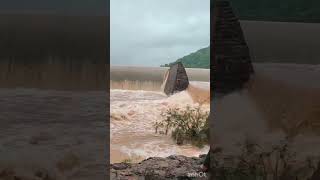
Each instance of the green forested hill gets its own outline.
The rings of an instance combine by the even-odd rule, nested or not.
[[[294,22],[305,22],[320,23],[320,0],[261,0],[229,0],[234,11],[240,20],[271,21]],[[210,48],[208,47],[199,50],[196,52],[192,53],[177,60],[183,63],[185,67],[200,68],[210,68]],[[162,65],[163,66],[168,66],[173,63]]]
[[[185,67],[188,68],[210,68],[210,47],[206,47],[206,48],[201,49],[195,52],[183,57],[177,60],[176,62],[182,62]],[[173,63],[162,65],[162,67],[167,67],[171,65]]]

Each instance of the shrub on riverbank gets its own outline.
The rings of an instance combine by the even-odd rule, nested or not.
[[[180,145],[187,143],[190,143],[199,147],[202,147],[203,145],[208,143],[209,133],[209,127],[207,120],[209,113],[205,111],[201,110],[201,107],[194,107],[186,106],[186,108],[169,108],[166,112],[162,113],[162,119],[154,124],[155,129],[157,134],[158,133],[167,135],[170,131],[173,139]]]

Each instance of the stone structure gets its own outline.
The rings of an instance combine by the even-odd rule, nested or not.
[[[213,10],[211,16],[213,23],[211,23],[211,69],[211,87],[215,94],[225,94],[233,91],[242,88],[244,83],[248,81],[252,72],[253,74],[253,68],[251,62],[248,46],[247,45],[238,19],[235,15],[233,11],[229,2],[225,0],[217,0],[214,4]]]
[[[167,180],[190,179],[201,179],[205,180],[209,179],[209,174],[201,171],[201,166],[203,163],[205,155],[201,155],[198,157],[193,157],[177,156],[173,155],[166,158],[156,157],[149,158],[139,163],[116,163],[111,165],[110,176],[110,180],[133,179],[158,180]]]
[[[165,84],[164,88],[164,92],[168,95],[170,95],[176,92],[182,91],[186,89],[188,89],[187,88],[189,84],[188,75],[187,77],[186,71],[182,63],[180,62],[178,62],[172,65],[167,73],[168,73],[165,78],[164,82]]]

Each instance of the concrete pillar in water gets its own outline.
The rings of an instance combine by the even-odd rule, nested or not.
[[[189,82],[188,77],[185,69],[182,63],[181,62],[177,62],[171,66],[167,73],[167,75],[165,78],[164,93],[168,95],[174,94],[175,92],[179,92],[184,90],[188,88]]]
[[[253,70],[248,46],[247,46],[239,20],[235,15],[232,9],[230,2],[225,0],[217,0],[214,2],[213,17],[213,23],[211,24],[211,28],[213,32],[211,42],[212,42],[211,49],[211,82],[214,93],[222,94],[226,94],[238,89],[242,88],[244,83],[248,81]]]
[[[211,98],[228,94],[234,91],[242,89],[244,84],[250,79],[250,75],[254,72],[250,56],[249,49],[245,40],[244,35],[239,20],[234,13],[229,1],[225,0],[216,0],[211,2],[211,18],[213,22],[211,25],[211,41],[210,64],[211,68],[210,81],[210,89],[212,89],[212,93]],[[213,149],[208,152],[206,160],[204,165],[206,166],[207,170],[211,167],[213,167],[213,161],[210,161],[210,156],[214,156]],[[214,129],[213,114],[217,114],[216,108],[211,108],[209,119],[210,129]],[[211,138],[210,147],[215,147]],[[211,133],[214,131],[210,130],[210,138],[215,136]],[[216,104],[211,104],[211,107],[216,107]],[[214,103],[217,101],[211,101]]]

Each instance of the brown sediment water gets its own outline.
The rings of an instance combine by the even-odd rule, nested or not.
[[[189,94],[195,103],[204,104],[210,104],[210,85],[209,83],[201,82],[190,82],[190,83],[187,89],[188,94]]]
[[[106,116],[106,101],[108,95],[106,91],[106,72],[104,66],[99,66],[90,61],[81,61],[55,58],[47,61],[20,61],[14,59],[1,59],[0,66],[0,111],[0,149],[1,153],[0,160],[0,172],[4,175],[5,171],[12,172],[19,178],[24,179],[34,179],[37,172],[44,172],[57,179],[100,179],[104,178],[106,173],[105,169],[106,161],[106,134],[108,131]],[[11,178],[1,176],[0,178]]]
[[[320,71],[311,67],[287,66],[286,69],[277,68],[282,71],[281,77],[276,77],[274,72],[271,77],[268,71],[268,73],[261,72],[255,76],[249,84],[248,92],[251,98],[264,115],[268,120],[268,127],[272,130],[282,129],[290,138],[302,133],[320,133],[320,83],[317,83],[319,79]],[[290,76],[284,74],[288,71],[293,73]],[[295,70],[299,70],[299,72],[291,72]],[[288,80],[284,81],[287,76]],[[276,67],[268,67],[273,69]]]
[[[214,120],[211,127],[214,144],[222,147],[229,154],[239,153],[239,144],[244,143],[246,139],[251,140],[267,150],[280,143],[285,140],[288,141],[290,149],[297,154],[298,160],[302,161],[309,157],[320,157],[320,143],[319,136],[320,131],[319,127],[320,117],[320,78],[320,70],[318,65],[276,64],[264,64],[255,64],[255,74],[244,90],[226,96],[213,102],[215,107]]]
[[[198,148],[191,145],[185,145],[179,146],[173,141],[169,135],[156,134],[153,124],[161,118],[161,113],[165,112],[167,109],[176,107],[180,108],[184,108],[188,105],[192,107],[196,107],[200,105],[194,102],[186,90],[168,97],[163,93],[159,92],[145,91],[119,90],[111,90],[110,98],[111,96],[111,123],[110,121],[111,133],[110,139],[111,145],[111,163],[120,162],[129,159],[133,161],[139,161],[146,158],[155,156],[162,157],[166,157],[173,154],[177,154],[189,156],[197,156],[204,153],[208,150],[208,145],[203,148]],[[209,111],[209,104],[201,105],[203,111]]]
[[[13,89],[2,89],[0,91],[0,107],[1,111],[0,118],[0,148],[1,152],[0,161],[0,172],[6,169],[15,172],[15,176],[34,177],[35,173],[39,171],[47,171],[51,177],[55,176],[59,179],[99,179],[105,176],[105,147],[107,128],[105,117],[105,101],[106,93],[103,91],[84,91],[80,92],[76,91],[63,91],[19,88]]]
[[[30,179],[104,179],[106,175],[106,136],[109,132],[106,119],[108,77],[107,50],[108,16],[68,15],[45,13],[26,13],[17,11],[15,12],[2,12],[0,16],[0,47],[1,51],[0,62],[0,179],[19,179],[23,180]]]
[[[208,152],[208,146],[200,148],[190,145],[177,145],[170,135],[156,134],[153,124],[162,118],[161,114],[170,108],[186,108],[186,106],[196,107],[201,106],[203,111],[208,112],[210,108],[209,103],[203,103],[204,99],[210,94],[209,87],[209,70],[197,69],[187,69],[189,79],[198,81],[191,81],[188,89],[184,91],[175,94],[169,97],[163,93],[161,87],[166,80],[166,76],[167,68],[151,68],[137,67],[132,69],[127,67],[119,67],[111,68],[111,90],[110,99],[111,135],[110,139],[111,145],[110,150],[111,156],[111,163],[119,162],[127,160],[137,162],[147,158],[156,156],[161,157],[166,157],[170,155],[177,154],[188,156],[196,156]],[[122,80],[115,83],[113,79]],[[116,73],[122,72],[121,75]],[[199,94],[201,92],[206,95]],[[210,102],[207,98],[206,102]],[[202,99],[197,97],[198,96],[202,97]]]

